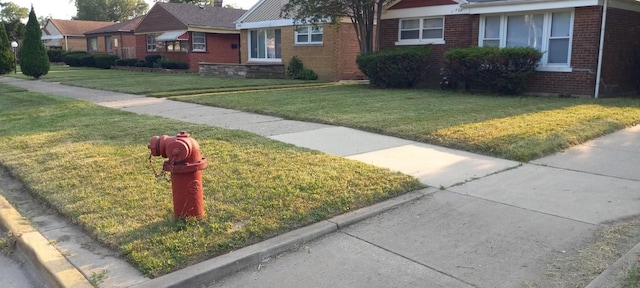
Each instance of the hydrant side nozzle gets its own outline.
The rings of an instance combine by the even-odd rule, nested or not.
[[[161,156],[165,158],[167,158],[166,151],[166,141],[169,136],[165,135],[161,135],[163,136],[153,136],[150,140],[148,147],[151,151],[152,156]]]

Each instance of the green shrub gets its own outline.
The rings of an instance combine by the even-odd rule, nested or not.
[[[506,94],[517,94],[524,91],[527,78],[534,73],[538,62],[543,54],[534,48],[528,47],[517,47],[501,48],[491,47],[471,47],[469,48],[458,48],[447,51],[444,55],[447,60],[447,73],[452,81],[464,81],[469,85],[478,84],[483,85],[491,91]]]
[[[5,74],[14,71],[14,54],[7,35],[4,25],[0,24],[0,74]]]
[[[289,62],[286,73],[291,79],[306,80],[317,80],[318,76],[313,70],[309,69],[305,69],[303,63],[297,56],[293,56]]]
[[[80,55],[79,58],[79,62],[80,66],[85,67],[95,67],[95,60],[94,55],[90,54],[85,54],[87,55]]]
[[[298,78],[300,74],[303,70],[304,69],[302,61],[296,56],[293,56],[289,62],[288,65],[286,73],[292,79],[298,79]]]
[[[35,13],[32,6],[29,16],[29,19],[25,27],[25,34],[21,49],[20,50],[20,60],[22,73],[27,76],[30,76],[38,79],[49,72],[50,66],[49,60],[45,49],[41,39],[42,32]]]
[[[68,65],[72,67],[82,67],[83,65],[80,58],[88,55],[88,53],[86,52],[79,51],[75,51],[73,52],[68,52],[63,54],[63,62]]]
[[[151,68],[158,67],[158,62],[161,60],[162,56],[160,55],[146,55],[145,58],[145,62],[146,60],[147,67]]]
[[[105,69],[109,69],[113,66],[115,66],[115,63],[118,58],[118,57],[114,55],[104,54],[95,54],[93,56],[95,63],[95,67]]]
[[[371,86],[385,88],[404,88],[413,87],[420,82],[425,80],[427,69],[429,65],[429,58],[431,54],[431,50],[429,46],[416,46],[414,47],[407,47],[388,49],[359,55],[356,60],[358,67],[369,79]]]
[[[148,66],[146,61],[144,60],[137,60],[137,62],[133,65],[136,67],[146,67]]]
[[[299,74],[297,79],[304,80],[316,80],[318,79],[318,75],[312,70],[308,69],[303,69]]]
[[[115,66],[135,66],[139,59],[135,58],[126,58],[124,59],[117,59],[115,62]],[[146,62],[145,65],[146,67]]]
[[[168,59],[164,58],[166,59],[161,59],[158,63],[158,64],[161,68],[170,69],[188,69],[189,67],[188,63],[185,62]]]
[[[53,62],[55,63],[59,62],[63,62],[63,51],[59,49],[50,49],[46,51],[48,56],[49,62]]]

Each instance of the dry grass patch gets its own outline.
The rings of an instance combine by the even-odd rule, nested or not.
[[[88,103],[23,91],[0,85],[0,163],[25,183],[26,187],[71,220],[83,227],[102,243],[121,252],[145,274],[154,277],[309,224],[422,187],[416,179],[368,165],[270,140],[247,132],[234,131],[140,115],[104,108]],[[187,129],[200,144],[203,156],[208,158],[208,166],[203,172],[206,218],[202,221],[175,222],[173,218],[170,182],[155,179],[147,161],[149,153],[147,146],[150,136],[175,133]],[[162,160],[155,157],[153,165],[158,170]]]

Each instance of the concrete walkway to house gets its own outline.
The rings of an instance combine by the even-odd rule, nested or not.
[[[112,252],[100,247],[88,237],[53,214],[27,215],[36,229],[52,242],[81,273],[89,276],[108,271],[100,287],[463,287],[554,287],[551,268],[561,266],[562,259],[570,257],[593,242],[596,232],[620,221],[640,216],[640,126],[632,127],[580,145],[566,151],[524,164],[341,127],[287,120],[275,117],[135,95],[73,87],[47,82],[1,77],[0,82],[34,91],[69,97],[135,113],[159,116],[232,129],[242,129],[277,140],[372,164],[412,175],[431,187],[306,227],[151,280],[146,278]],[[636,260],[638,244],[618,263],[597,278],[590,287],[615,287],[611,279],[619,276],[623,262]]]

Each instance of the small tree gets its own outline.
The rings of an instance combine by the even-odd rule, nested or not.
[[[12,71],[14,66],[14,56],[4,25],[0,24],[0,74],[4,74],[8,73]]]
[[[29,15],[29,19],[26,26],[25,38],[23,42],[23,45],[20,51],[21,69],[23,74],[38,79],[49,72],[50,66],[47,53],[41,39],[42,33],[34,10],[32,5]]]

